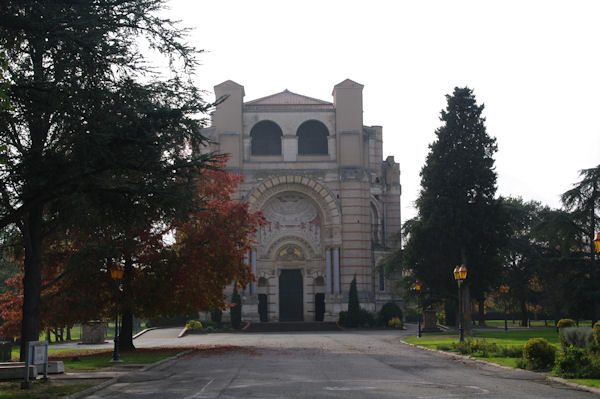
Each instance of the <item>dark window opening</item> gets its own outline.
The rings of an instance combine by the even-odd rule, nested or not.
[[[305,122],[299,127],[297,132],[298,140],[298,154],[303,155],[324,155],[328,154],[328,143],[327,139],[329,134],[327,127],[321,122],[312,120]]]
[[[278,125],[271,121],[262,121],[254,125],[250,133],[251,137],[251,149],[252,155],[281,155],[282,151],[281,141],[282,131]]]

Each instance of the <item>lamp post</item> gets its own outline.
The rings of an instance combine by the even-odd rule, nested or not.
[[[123,277],[123,270],[116,266],[110,269],[111,278],[115,281],[115,302],[116,306],[115,321],[115,327],[114,346],[113,357],[111,362],[121,362],[119,354],[119,338],[118,323],[118,319],[119,289],[119,282]]]
[[[456,266],[453,272],[454,278],[457,282],[458,286],[459,312],[459,340],[461,343],[464,342],[464,321],[462,299],[462,292],[461,288],[462,282],[466,279],[467,275],[467,269],[465,265]]]
[[[507,295],[509,291],[509,286],[505,285],[500,285],[499,290],[502,295],[504,302],[504,330],[506,333],[507,329]]]
[[[420,303],[420,299],[421,285],[419,281],[415,282],[415,289],[417,292],[417,308],[418,328],[418,337],[422,337],[421,326],[421,320]]]

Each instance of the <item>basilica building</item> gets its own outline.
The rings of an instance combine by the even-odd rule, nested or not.
[[[229,80],[214,87],[216,99],[221,99],[212,116],[212,126],[205,129],[204,134],[216,142],[211,149],[231,155],[226,168],[245,177],[237,192],[238,199],[248,203],[251,211],[262,210],[266,221],[255,238],[256,243],[246,258],[257,279],[242,292],[243,319],[249,321],[336,321],[340,311],[347,309],[349,285],[355,275],[361,306],[375,312],[387,301],[400,301],[392,284],[374,266],[395,244],[392,238],[400,228],[400,176],[399,165],[392,156],[382,159],[382,126],[363,126],[362,85],[348,79],[333,87],[333,103],[286,91],[246,102],[244,86]]]

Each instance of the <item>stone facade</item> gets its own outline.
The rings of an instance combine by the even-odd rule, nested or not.
[[[375,312],[387,301],[394,300],[391,282],[374,270],[375,263],[392,247],[392,237],[400,228],[400,170],[393,157],[382,158],[382,126],[363,126],[362,92],[363,86],[348,79],[334,86],[332,103],[286,91],[244,103],[244,87],[232,81],[227,81],[215,86],[216,99],[223,99],[212,114],[212,126],[203,132],[217,143],[212,149],[232,155],[227,166],[230,171],[244,175],[244,181],[237,191],[238,199],[248,202],[252,211],[261,209],[268,223],[259,230],[256,245],[246,258],[257,279],[243,293],[243,318],[248,321],[313,320],[337,321],[339,311],[346,309],[350,281],[356,276],[361,306]]]

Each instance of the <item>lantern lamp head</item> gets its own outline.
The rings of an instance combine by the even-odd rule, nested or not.
[[[111,278],[114,280],[119,280],[123,278],[123,275],[124,273],[122,269],[118,267],[114,267],[110,269]]]
[[[422,290],[421,289],[421,283],[417,281],[416,283],[415,281],[415,289],[418,291]]]
[[[459,267],[460,276],[461,280],[465,280],[467,277],[467,267],[465,265],[461,265],[460,269]]]
[[[595,237],[594,241],[596,253],[599,253],[600,255],[600,232],[598,232]]]

